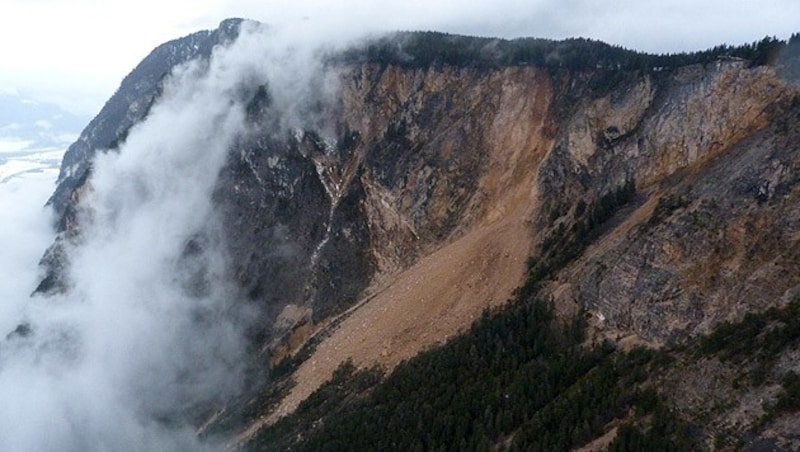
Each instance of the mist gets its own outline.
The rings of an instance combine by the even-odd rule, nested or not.
[[[316,49],[326,34],[299,33],[292,26],[271,28],[245,21],[237,40],[216,48],[208,61],[193,61],[175,69],[164,82],[163,94],[143,122],[133,127],[119,150],[97,154],[87,191],[79,205],[79,234],[64,242],[69,261],[67,293],[53,296],[29,296],[41,275],[36,263],[53,239],[51,212],[41,208],[53,186],[47,184],[4,191],[3,223],[0,238],[6,245],[0,263],[5,272],[0,278],[0,450],[30,451],[113,450],[187,450],[218,449],[225,438],[198,439],[192,424],[203,414],[197,408],[218,406],[242,389],[245,340],[242,334],[255,314],[244,309],[227,275],[228,261],[219,221],[210,199],[218,174],[236,141],[248,133],[245,108],[257,85],[268,84],[286,130],[304,126],[306,98],[332,92],[335,78],[323,74]]]

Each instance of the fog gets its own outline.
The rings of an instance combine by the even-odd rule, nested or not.
[[[266,28],[246,21],[238,40],[215,50],[209,62],[193,61],[176,69],[165,82],[163,95],[145,121],[134,127],[118,152],[99,153],[79,213],[80,234],[67,242],[69,290],[64,295],[28,297],[41,274],[35,263],[54,238],[49,211],[41,208],[53,186],[27,177],[2,185],[0,281],[0,450],[28,451],[113,450],[179,450],[218,449],[224,438],[198,439],[185,414],[201,403],[210,407],[241,390],[244,343],[242,332],[254,314],[243,309],[226,278],[227,255],[210,197],[219,171],[236,139],[247,133],[244,109],[256,86],[267,82],[288,128],[304,125],[304,98],[329,91],[331,80],[320,73],[314,48],[326,34],[297,34],[293,28]]]
[[[639,50],[654,52],[670,52],[700,50],[724,43],[737,44],[758,40],[769,34],[784,38],[798,31],[797,18],[800,14],[800,3],[795,0],[712,0],[701,2],[685,0],[650,2],[627,0],[479,0],[457,1],[384,0],[379,2],[367,0],[176,0],[169,2],[153,0],[106,0],[102,2],[90,0],[4,0],[0,4],[0,40],[9,44],[0,46],[0,89],[15,88],[42,101],[55,102],[67,109],[88,114],[96,112],[113,92],[121,78],[157,44],[202,29],[214,28],[223,18],[244,17],[272,24],[304,18],[341,24],[341,30],[383,31],[428,29],[474,35],[510,37],[526,36],[559,39],[578,36],[603,40]]]

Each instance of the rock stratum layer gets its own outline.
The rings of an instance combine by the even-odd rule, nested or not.
[[[466,329],[485,308],[504,304],[529,271],[529,259],[544,256],[553,237],[588,228],[587,208],[621,187],[633,185],[636,195],[602,225],[590,244],[543,287],[563,317],[584,309],[594,316],[593,328],[598,336],[625,337],[654,346],[673,345],[752,312],[785,305],[800,295],[800,103],[796,81],[783,77],[779,67],[720,57],[704,64],[642,70],[573,68],[531,64],[411,64],[368,57],[332,62],[336,94],[319,109],[316,126],[286,132],[277,127],[268,89],[255,80],[247,115],[255,131],[236,142],[220,175],[214,195],[233,264],[230,273],[245,299],[261,307],[261,327],[253,333],[262,347],[257,359],[274,365],[294,361],[291,376],[296,383],[280,402],[240,429],[240,442],[293,409],[350,358],[358,368],[378,364],[388,369]],[[159,82],[174,64],[209,55],[210,47],[235,36],[235,21],[214,32],[195,35],[160,46],[125,80],[117,93],[66,154],[53,203],[64,235],[79,234],[75,216],[95,151],[114,148],[159,95]],[[51,272],[40,290],[69,287],[58,275],[64,263],[55,245],[48,254]],[[778,436],[799,433],[784,422]]]

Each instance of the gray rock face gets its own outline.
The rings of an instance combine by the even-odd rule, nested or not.
[[[124,78],[119,88],[107,102],[98,114],[85,128],[77,141],[69,147],[63,158],[55,192],[48,202],[54,208],[57,218],[61,219],[58,226],[60,231],[66,230],[69,221],[74,219],[68,207],[75,201],[69,197],[84,184],[90,172],[92,159],[96,152],[117,148],[125,139],[130,128],[146,116],[151,106],[160,94],[160,84],[175,66],[199,57],[208,58],[214,46],[236,38],[238,31],[238,26],[241,20],[231,19],[222,22],[216,31],[202,31],[162,44],[151,52],[133,71]]]
[[[629,230],[614,246],[602,251],[583,262],[572,272],[578,287],[578,297],[588,305],[602,313],[609,323],[657,342],[665,342],[708,331],[720,321],[735,319],[743,313],[789,302],[800,283],[795,232],[798,228],[797,189],[798,150],[797,145],[798,109],[788,111],[782,120],[794,124],[789,134],[778,131],[784,126],[772,126],[758,133],[708,164],[701,179],[691,177],[679,184],[671,185],[655,205],[669,206],[672,198],[671,209],[656,207],[646,222]]]
[[[558,279],[574,289],[571,298],[594,312],[610,327],[634,333],[650,341],[663,344],[708,331],[719,322],[787,301],[783,295],[800,283],[793,249],[797,247],[788,231],[796,229],[795,170],[797,165],[796,114],[797,92],[781,81],[770,68],[748,68],[743,62],[721,62],[707,67],[689,66],[667,76],[634,79],[605,97],[585,102],[565,125],[551,157],[544,165],[541,182],[548,193],[569,195],[545,198],[544,207],[557,224],[569,225],[575,198],[592,202],[627,179],[635,180],[640,190],[639,204],[627,213],[621,228],[604,238]]]
[[[85,127],[77,141],[70,145],[63,158],[56,188],[48,203],[54,210],[59,237],[45,254],[41,263],[46,268],[46,276],[33,293],[44,293],[66,290],[68,283],[65,279],[67,262],[62,241],[77,235],[79,228],[76,209],[91,173],[91,164],[96,153],[116,149],[125,140],[130,129],[146,117],[151,107],[161,93],[161,82],[177,66],[197,58],[208,58],[214,46],[233,40],[238,34],[240,19],[229,19],[222,22],[216,31],[202,31],[162,44],[155,49],[129,74],[124,78],[120,86],[94,119]]]
[[[328,153],[347,154],[347,138],[340,141],[345,147],[330,150],[313,135],[304,134],[296,139],[291,138],[280,141],[259,137],[232,152],[228,163],[220,175],[214,197],[224,219],[225,232],[234,263],[233,274],[247,297],[260,302],[269,309],[269,317],[274,318],[289,304],[315,306],[314,315],[320,318],[351,303],[367,284],[373,271],[369,254],[369,231],[365,223],[366,216],[363,208],[364,190],[357,179],[341,194],[335,193],[326,185],[325,168],[319,161]]]
[[[230,270],[244,297],[264,307],[266,326],[282,318],[280,335],[303,322],[316,323],[353,305],[380,276],[392,275],[507,208],[494,205],[500,193],[528,184],[523,191],[538,195],[530,233],[541,239],[556,230],[573,228],[578,202],[591,203],[633,179],[639,191],[638,204],[621,221],[626,230],[614,232],[558,277],[571,290],[559,291],[606,319],[606,323],[660,343],[707,330],[712,325],[759,304],[742,298],[763,290],[773,302],[797,282],[792,277],[774,281],[768,268],[753,266],[773,244],[795,239],[780,231],[791,229],[792,205],[795,141],[786,138],[797,124],[791,113],[797,92],[768,67],[749,67],[746,62],[726,59],[664,71],[626,71],[601,94],[589,87],[592,73],[496,63],[458,66],[437,62],[425,67],[382,59],[380,54],[373,61],[368,57],[335,63],[339,85],[332,105],[321,105],[316,124],[306,130],[280,131],[268,88],[256,81],[244,90],[253,95],[247,113],[254,131],[233,145],[214,192],[233,266]],[[92,155],[123,142],[129,128],[144,118],[160,92],[160,81],[176,65],[195,58],[208,58],[214,46],[236,37],[239,21],[231,20],[212,32],[200,32],[158,47],[123,81],[122,85],[65,156],[57,189],[50,201],[60,218],[61,240],[80,231],[74,213],[91,172]],[[64,288],[60,268],[67,264],[57,242],[44,259],[52,268],[39,291]],[[775,247],[781,271],[794,272],[791,256]],[[653,213],[660,199],[682,201],[667,212]],[[707,268],[716,268],[701,280],[691,279]],[[695,173],[710,174],[702,181]]]

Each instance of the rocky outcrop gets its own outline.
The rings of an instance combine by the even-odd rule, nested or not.
[[[299,131],[287,141],[259,136],[235,150],[221,176],[216,195],[228,233],[236,275],[247,295],[268,307],[270,319],[277,319],[286,310],[306,313],[294,320],[318,322],[354,304],[369,286],[414,264],[418,259],[510,208],[498,203],[503,196],[529,183],[545,147],[542,132],[549,100],[549,81],[540,70],[532,68],[489,72],[465,69],[409,70],[372,64],[346,68],[340,73],[342,92],[328,129],[338,131],[337,139],[327,141],[315,133]],[[283,331],[296,325],[291,322],[281,322]],[[264,249],[254,249],[253,243],[264,244]]]
[[[309,336],[316,347],[299,356],[294,376],[298,384],[269,419],[292,410],[349,358],[364,367],[377,363],[389,367],[464,330],[484,308],[504,303],[527,273],[526,258],[542,258],[554,236],[583,235],[587,243],[544,287],[562,314],[584,309],[596,316],[598,334],[635,335],[655,345],[675,343],[751,311],[786,303],[800,294],[800,201],[797,197],[800,114],[798,89],[778,76],[782,71],[729,57],[677,68],[621,69],[554,67],[502,59],[474,64],[435,63],[423,65],[370,56],[331,61],[338,88],[332,100],[318,105],[316,123],[303,129],[282,129],[268,89],[257,80],[244,91],[253,94],[246,112],[252,131],[235,141],[212,196],[221,217],[231,264],[230,277],[237,282],[241,297],[261,307],[262,321],[253,335],[277,361],[295,354]],[[133,72],[65,156],[58,188],[52,199],[66,236],[80,229],[70,211],[80,204],[95,151],[113,148],[159,96],[159,80],[174,65],[195,57],[208,57],[213,44],[235,37],[236,22],[224,22],[219,31],[199,33],[159,47]],[[611,217],[587,217],[590,208],[632,183],[637,193]],[[65,285],[57,277],[65,259],[56,244],[46,258],[53,270],[42,291]],[[256,432],[262,419],[245,431]]]
[[[668,77],[646,77],[602,99],[590,101],[571,118],[543,173],[544,193],[569,193],[567,205],[559,204],[563,198],[554,198],[547,204],[553,212],[570,212],[555,223],[570,221],[572,199],[593,200],[630,178],[636,181],[641,192],[639,206],[619,229],[610,233],[559,279],[565,285],[559,292],[593,311],[610,326],[635,333],[648,340],[661,343],[704,332],[720,321],[787,301],[784,294],[798,283],[790,239],[784,231],[793,231],[792,171],[797,148],[790,132],[796,119],[791,108],[798,96],[768,68],[747,68],[743,62],[720,62],[710,67],[687,67]],[[776,265],[772,270],[760,266],[767,262]]]
[[[120,86],[94,119],[86,126],[77,140],[68,148],[63,157],[55,191],[47,203],[55,211],[56,229],[59,235],[55,243],[47,251],[41,262],[47,274],[33,293],[43,294],[66,290],[69,284],[65,276],[68,266],[63,241],[73,239],[79,234],[78,206],[88,186],[87,182],[91,176],[92,162],[96,153],[117,149],[125,140],[130,129],[146,117],[151,107],[161,94],[162,82],[175,67],[198,58],[208,58],[215,46],[229,42],[237,37],[242,19],[229,19],[222,22],[217,30],[211,31],[202,31],[162,44],[155,49],[124,78]]]
[[[65,220],[71,218],[66,209],[76,201],[69,198],[84,184],[90,172],[92,159],[97,151],[105,151],[117,148],[125,139],[129,129],[147,115],[152,104],[160,95],[161,83],[174,67],[197,58],[208,58],[214,46],[233,40],[238,34],[240,19],[229,19],[222,22],[217,30],[211,31],[202,31],[162,44],[155,49],[124,78],[119,88],[107,102],[95,118],[87,125],[76,142],[69,147],[63,158],[55,192],[47,203],[54,207],[57,218],[61,218],[58,229],[63,230],[67,227]]]

